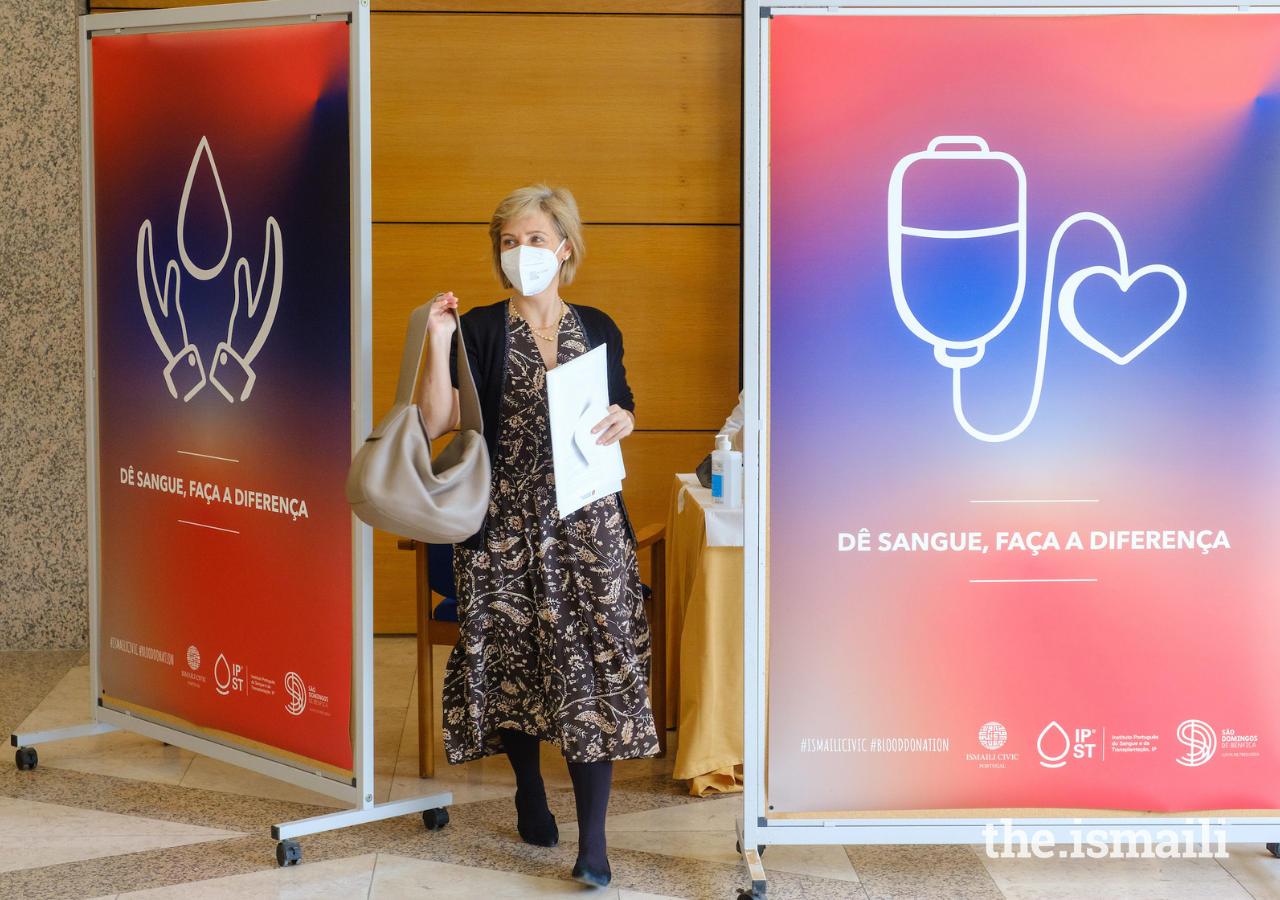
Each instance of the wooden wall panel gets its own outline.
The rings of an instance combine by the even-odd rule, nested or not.
[[[638,529],[652,523],[666,523],[673,473],[692,471],[713,446],[714,431],[687,432],[637,431],[623,441],[624,463],[627,470],[623,494],[634,527]],[[397,549],[396,537],[374,530],[374,628],[376,633],[413,633],[416,627],[414,554]],[[648,551],[641,555],[641,578],[648,579]],[[443,439],[436,443],[437,450],[444,445]]]
[[[692,472],[703,458],[714,449],[714,430],[703,432],[634,432],[622,442],[627,476],[623,483],[623,496],[634,526],[640,528],[649,524],[666,522],[671,487],[674,474]],[[725,411],[726,417],[732,406]]]
[[[372,22],[373,209],[375,222],[487,222],[497,199],[513,188],[539,180],[572,185],[585,221],[628,223],[737,223],[739,219],[741,19],[733,17],[624,16],[431,15],[382,12]]]
[[[587,253],[574,283],[561,293],[569,301],[602,308],[613,318],[624,334],[628,378],[637,399],[637,428],[653,430],[718,429],[735,404],[738,390],[739,296],[738,250],[739,232],[737,226],[592,226],[586,228]],[[443,290],[454,290],[464,310],[508,297],[492,273],[487,228],[467,225],[377,225],[374,229],[374,418],[379,418],[392,404],[409,311]]]

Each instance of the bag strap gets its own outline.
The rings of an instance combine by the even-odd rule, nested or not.
[[[413,404],[413,395],[428,335],[428,324],[432,308],[441,295],[438,295],[429,302],[414,310],[409,319],[396,395],[396,408]],[[455,333],[458,343],[458,363],[460,426],[462,431],[475,431],[483,436],[483,423],[478,394],[470,367],[458,313],[455,308],[451,312],[455,321]]]

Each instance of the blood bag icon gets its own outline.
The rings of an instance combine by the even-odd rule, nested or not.
[[[1019,423],[1009,430],[991,434],[971,425],[964,412],[961,372],[982,360],[986,345],[1006,328],[1020,309],[1026,284],[1027,242],[1027,179],[1022,165],[1010,154],[991,150],[985,139],[975,136],[936,136],[924,150],[903,156],[894,167],[888,189],[888,256],[891,287],[897,312],[910,332],[933,346],[936,361],[952,371],[952,405],[957,422],[971,437],[990,443],[1009,441],[1023,432],[1035,417],[1043,390],[1059,245],[1070,228],[1084,222],[1103,227],[1114,242],[1118,267],[1096,265],[1077,270],[1064,281],[1059,298],[1059,314],[1067,333],[1117,365],[1125,366],[1165,334],[1178,320],[1187,302],[1187,286],[1179,272],[1164,264],[1151,264],[1131,271],[1124,239],[1114,223],[1094,212],[1077,212],[1060,223],[1048,247],[1035,373],[1027,411]],[[1075,309],[1076,292],[1090,277],[1106,277],[1125,293],[1138,280],[1152,275],[1169,279],[1178,294],[1172,313],[1135,347],[1123,354],[1106,345],[1080,322]],[[955,264],[966,255],[949,250],[971,244],[983,262]],[[992,274],[1003,269],[1006,287]]]
[[[969,367],[981,360],[987,343],[1003,331],[1015,316],[1022,302],[1026,280],[1027,223],[1026,176],[1021,164],[1010,154],[990,150],[986,140],[976,136],[939,136],[930,141],[925,151],[908,154],[896,164],[890,180],[888,202],[888,244],[890,280],[897,310],[904,323],[918,337],[933,345],[936,361],[952,370]],[[917,245],[938,241],[975,245],[1006,234],[1016,240],[1016,259],[1005,259],[1016,266],[1016,283],[1004,297],[980,297],[981,305],[996,313],[953,321],[943,336],[920,320],[919,310],[913,310],[904,278],[904,244],[914,238]],[[981,170],[991,182],[991,175],[1007,195],[994,204],[976,204],[959,199],[956,181],[965,179],[964,168]],[[913,166],[911,189],[928,194],[950,194],[953,201],[940,222],[926,199],[904,205],[904,185]],[[936,247],[939,255],[962,247]],[[939,183],[937,175],[950,176],[952,184]],[[999,245],[1014,249],[1006,237]],[[1015,193],[1009,194],[1014,182],[1008,176],[1016,178]],[[938,172],[924,173],[921,169],[942,169]]]

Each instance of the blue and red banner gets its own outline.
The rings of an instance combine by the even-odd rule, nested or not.
[[[100,653],[103,700],[343,772],[352,766],[350,708],[352,645],[352,521],[343,490],[352,447],[349,30],[346,23],[320,23],[141,35],[97,35],[91,43],[100,528]]]
[[[1280,16],[1232,15],[962,16],[777,16],[770,26],[770,605],[769,806],[777,812],[1055,807],[1157,810],[1280,808],[1280,713],[1272,684],[1280,620]]]

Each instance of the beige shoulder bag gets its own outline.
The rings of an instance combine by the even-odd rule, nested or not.
[[[433,300],[410,314],[395,403],[389,413],[374,429],[354,457],[346,486],[346,496],[356,516],[371,526],[402,536],[430,543],[459,543],[479,531],[489,507],[491,470],[478,397],[461,332],[460,320],[454,310],[458,351],[460,430],[433,462],[431,446],[422,412],[412,399],[424,348]]]

